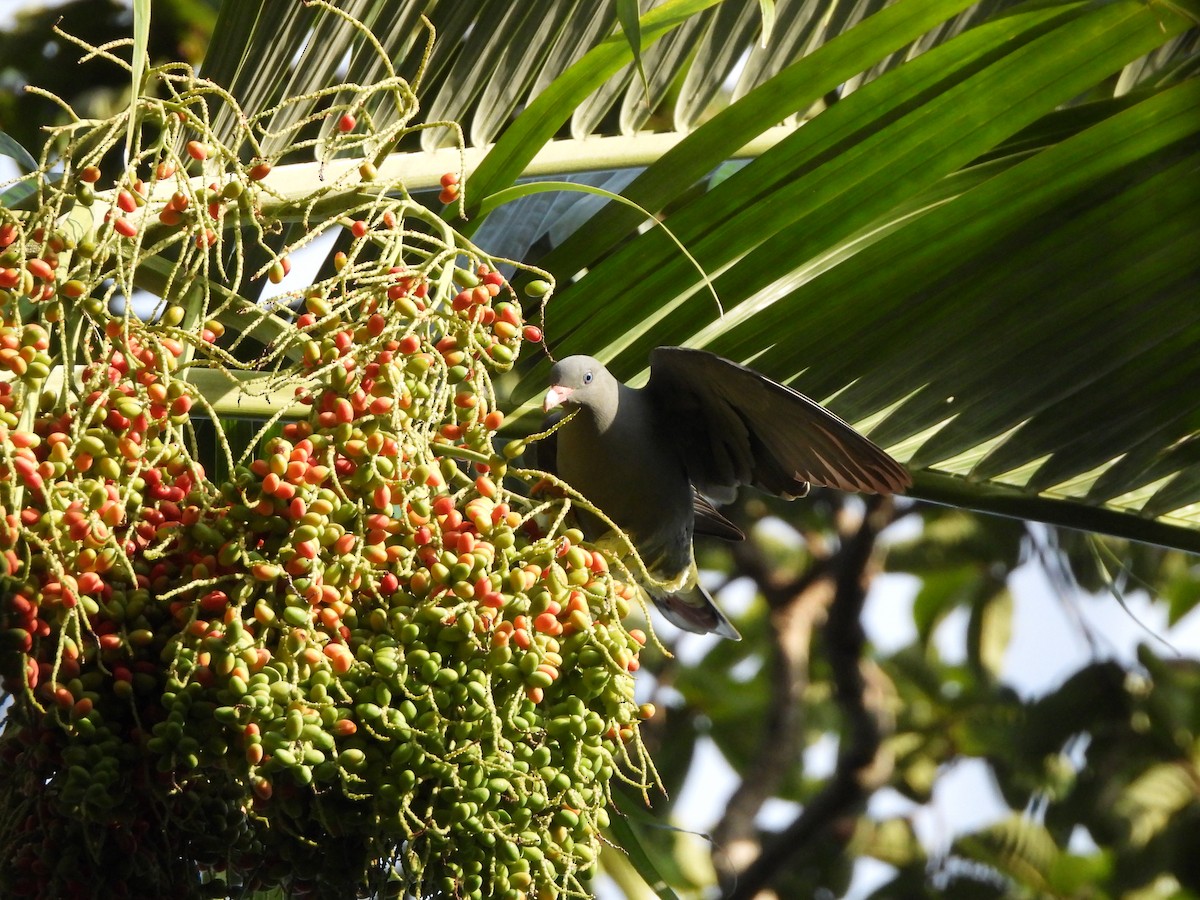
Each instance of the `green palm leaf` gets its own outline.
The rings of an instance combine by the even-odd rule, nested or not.
[[[670,0],[642,16],[640,51],[656,113],[645,113],[645,93],[611,3],[361,3],[343,6],[372,24],[401,71],[415,75],[424,42],[417,15],[427,13],[439,33],[420,88],[426,122],[452,116],[463,123],[469,145],[497,142],[467,182],[473,208],[526,172],[610,169],[613,140],[621,160],[651,163],[624,194],[660,216],[712,276],[727,314],[720,317],[700,275],[658,228],[638,235],[641,217],[613,203],[539,262],[561,279],[549,308],[548,339],[556,355],[586,350],[634,377],[658,343],[703,345],[791,382],[868,431],[917,470],[916,496],[1200,549],[1199,412],[1196,384],[1200,257],[1192,246],[1200,224],[1196,4],[1119,0],[1025,4],[903,0],[889,4],[778,2],[766,47],[758,2]],[[354,59],[356,36],[311,11],[226,3],[214,43],[210,72],[266,106],[280,95],[325,84],[335,60]],[[711,189],[697,193],[707,174],[755,140],[771,147]],[[530,365],[517,398],[537,393],[545,365]],[[410,151],[446,144],[451,132],[431,128]],[[631,133],[649,125],[671,136],[664,138]],[[572,137],[625,134],[603,142]],[[730,84],[733,102],[717,102]]]

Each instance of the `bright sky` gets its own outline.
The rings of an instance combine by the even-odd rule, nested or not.
[[[0,5],[0,30],[11,28],[15,22],[18,13],[26,9],[46,9],[64,5],[70,0],[4,0]],[[119,0],[127,6],[131,6],[132,0]]]

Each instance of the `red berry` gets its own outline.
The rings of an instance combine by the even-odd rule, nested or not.
[[[49,263],[42,259],[37,258],[27,260],[26,265],[27,270],[37,278],[42,281],[49,282],[54,280],[54,269]]]
[[[66,282],[62,287],[63,294],[72,299],[77,299],[86,293],[86,286],[83,281],[77,279],[73,279]]]
[[[120,209],[127,213],[133,213],[137,208],[137,203],[132,193],[127,190],[123,189],[118,192],[117,199],[117,204]]]

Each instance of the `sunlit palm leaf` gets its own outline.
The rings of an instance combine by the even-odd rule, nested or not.
[[[906,198],[919,197],[953,171],[1016,133],[1038,134],[1040,119],[1187,26],[1132,2],[1096,8],[1043,8],[974,30],[844,100],[715,190],[678,210],[666,221],[719,276],[718,287],[730,315],[719,321],[684,266],[647,234],[597,265],[557,300],[549,323],[556,353],[590,350],[632,375],[655,343],[701,343],[786,378],[799,373],[796,384],[858,422],[874,415],[876,437],[916,465],[1035,493],[1109,505],[1190,529],[1196,522],[1196,477],[1163,462],[1185,460],[1177,445],[1196,431],[1194,391],[1194,304],[1184,302],[1200,279],[1200,264],[1190,246],[1197,222],[1197,85],[1191,81],[1128,108],[1110,105],[1112,116],[897,225]],[[592,265],[579,243],[563,250],[563,272]],[[1100,478],[1128,452],[1151,464]],[[1152,536],[1195,547],[1195,534],[1167,529]],[[636,296],[640,317],[629,318],[629,294]],[[1060,112],[1053,127],[1070,125]]]
[[[389,49],[397,69],[413,76],[421,42],[414,27],[422,14],[428,17],[439,34],[421,93],[426,121],[454,120],[462,125],[470,143],[481,146],[494,141],[517,112],[616,27],[617,1],[531,0],[521,3],[499,0],[459,3],[448,0],[343,0],[337,6],[365,22]],[[641,51],[654,102],[647,108],[646,91],[631,62],[600,85],[572,112],[570,132],[576,139],[592,134],[632,133],[648,126],[688,131],[701,121],[724,84],[733,77],[735,98],[744,95],[798,59],[889,4],[881,0],[781,0],[775,6],[775,24],[764,47],[761,42],[763,15],[760,0],[727,0],[658,43],[649,42]],[[230,87],[251,111],[273,105],[283,89],[296,96],[330,84],[330,73],[354,53],[356,39],[343,23],[302,4],[251,2],[225,3],[205,74]],[[995,0],[975,6],[931,33],[908,53],[930,46],[1000,8],[1012,0]],[[902,62],[906,53],[875,59],[861,75],[843,84],[842,93]],[[454,136],[446,129],[433,129],[422,138],[425,149],[451,144]],[[670,107],[651,124],[648,117],[671,88]],[[370,71],[351,66],[351,79],[369,77]],[[643,13],[665,1],[642,3]]]
[[[541,262],[562,278],[588,271],[551,303],[549,338],[556,354],[586,349],[634,376],[654,344],[691,342],[748,361],[829,403],[918,468],[918,496],[1200,548],[1200,482],[1195,353],[1200,324],[1193,301],[1200,270],[1191,245],[1199,224],[1197,108],[1195,5],[1118,0],[1104,3],[979,4],[938,0],[867,3],[779,2],[773,35],[761,49],[756,0],[723,3],[673,30],[643,29],[643,51],[653,99],[672,93],[666,118],[645,118],[645,91],[618,36],[586,57],[614,28],[612,4],[506,4],[394,3],[386,19],[365,0],[355,7],[394,48],[400,69],[412,75],[419,55],[418,7],[440,30],[421,91],[426,119],[452,115],[464,122],[470,142],[500,141],[471,177],[467,199],[475,203],[512,183],[556,134],[657,127],[697,128],[632,183],[626,194],[665,220],[715,278],[728,314],[720,320],[696,273],[668,240],[652,232],[633,239],[639,218],[610,207]],[[781,121],[808,123],[716,188],[697,198],[693,187],[726,158]],[[293,38],[324,20],[303,9],[304,28],[275,22],[271,60],[299,59]],[[564,171],[611,167],[591,142],[562,164]],[[354,36],[333,35],[315,58],[322,61],[353,58]],[[699,127],[727,82],[740,99]],[[521,390],[534,394],[545,373],[534,365]],[[299,90],[305,79],[300,65],[287,90]],[[429,131],[424,141],[444,144],[447,133]]]

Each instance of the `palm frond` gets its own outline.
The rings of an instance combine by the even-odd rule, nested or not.
[[[529,171],[585,171],[649,162],[623,193],[660,216],[713,277],[726,313],[719,316],[700,276],[658,228],[640,235],[640,216],[610,203],[538,261],[561,279],[546,331],[555,354],[588,351],[634,377],[657,344],[702,345],[787,380],[867,430],[918,471],[916,495],[1200,549],[1200,485],[1195,353],[1200,265],[1192,248],[1200,213],[1196,4],[1126,0],[1022,4],[953,0],[830,2],[779,0],[776,25],[764,47],[757,0],[666,0],[643,16],[641,53],[650,92],[634,74],[632,52],[615,29],[615,5],[554,2],[464,4],[359,1],[341,6],[373,25],[402,74],[417,76],[426,123],[449,117],[462,121],[468,143],[496,147],[469,154],[468,199],[474,206]],[[328,12],[296,7],[279,20],[227,4],[228,41],[248,40],[247,53],[213,56],[232,83],[269,105],[285,91],[311,90],[342,66],[365,80],[373,74],[355,63],[362,35],[334,27]],[[710,173],[754,140],[764,140],[750,164],[701,191]],[[451,134],[431,127],[405,147],[420,159]],[[517,396],[532,396],[545,375],[543,364],[528,366]],[[429,17],[440,36],[425,60],[421,14]],[[287,78],[263,78],[264,57]],[[519,244],[531,246],[540,229],[529,226]]]
[[[421,57],[420,19],[426,16],[439,36],[426,65],[421,96],[426,122],[458,121],[472,146],[491,144],[520,111],[618,26],[616,1],[546,0],[483,0],[468,4],[434,0],[344,0],[336,5],[368,26],[390,52],[393,63],[405,76],[414,76]],[[587,100],[571,111],[568,134],[577,140],[592,135],[633,134],[645,129],[689,132],[722,104],[721,92],[731,84],[733,99],[746,95],[796,61],[890,5],[889,0],[779,0],[769,40],[762,42],[762,16],[758,0],[723,0],[641,51],[649,83],[649,101],[632,61],[595,88]],[[206,66],[206,75],[228,86],[250,112],[273,105],[284,93],[295,97],[325,87],[336,70],[349,64],[350,80],[368,81],[380,71],[355,49],[360,40],[339,18],[301,4],[257,2],[226,4]],[[975,3],[905,47],[891,52],[839,87],[842,95],[1010,5],[1012,0]],[[421,138],[423,150],[450,145],[455,137],[448,129],[432,129]],[[645,4],[646,11],[664,5],[666,0]],[[800,109],[794,114],[802,119],[810,110]]]

